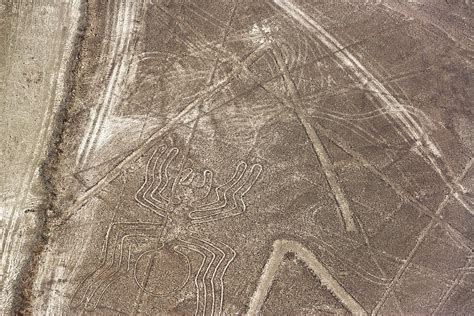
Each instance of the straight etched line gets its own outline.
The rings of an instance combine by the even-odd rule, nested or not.
[[[315,153],[321,165],[327,181],[332,191],[337,204],[341,213],[345,228],[348,231],[357,231],[354,219],[344,192],[339,183],[331,161],[329,155],[320,138],[309,121],[307,113],[301,106],[299,102],[299,98],[297,89],[291,77],[284,61],[281,55],[281,50],[277,49],[274,44],[271,51],[274,57],[284,79],[291,98],[288,100],[283,99],[284,102],[289,102],[291,107],[295,112],[297,117],[303,126],[307,135],[310,140]]]
[[[71,206],[71,208],[76,210],[81,208],[88,198],[92,196],[102,189],[107,184],[118,176],[123,168],[130,162],[144,154],[158,139],[168,132],[185,118],[192,110],[229,84],[232,80],[236,78],[243,68],[249,66],[259,57],[261,53],[267,49],[267,45],[262,45],[255,51],[246,57],[246,58],[242,63],[242,65],[236,65],[236,67],[227,77],[208,87],[198,94],[195,100],[189,103],[183,110],[170,120],[161,128],[156,131],[134,149],[131,153],[127,155],[103,177],[94,185],[88,189],[80,196],[76,200]]]
[[[273,0],[273,2],[287,14],[313,34],[330,50],[337,59],[338,63],[342,66],[350,69],[352,74],[358,79],[361,84],[374,92],[380,102],[384,104],[392,110],[393,117],[399,120],[402,124],[407,133],[416,143],[421,153],[429,162],[434,170],[442,179],[447,187],[452,191],[464,193],[464,189],[455,181],[453,172],[449,166],[443,158],[442,154],[430,137],[422,128],[417,121],[387,88],[367,69],[360,62],[350,51],[344,49],[343,45],[312,18],[290,0]],[[461,202],[461,205],[465,208],[472,214],[474,212],[467,202]],[[464,200],[462,195],[459,194],[455,197],[460,201]]]
[[[428,234],[435,224],[437,224],[436,218],[432,218],[430,222],[424,229],[418,237],[415,245],[412,249],[404,263],[395,276],[385,291],[380,300],[372,312],[372,315],[376,315],[380,310],[388,297],[392,289],[395,285],[400,279],[410,264],[416,252],[419,248],[422,243],[428,235]],[[448,203],[451,196],[456,193],[450,192],[439,205],[435,214],[437,216],[441,216],[444,209]],[[472,165],[472,158],[468,164],[459,177],[456,181],[461,181]],[[439,304],[435,310],[434,315],[439,309]]]
[[[290,253],[294,253],[297,258],[304,262],[307,266],[320,280],[322,285],[328,290],[347,308],[349,312],[355,315],[368,315],[365,310],[344,288],[332,275],[330,271],[317,259],[315,255],[298,242],[287,240],[276,240],[273,245],[273,251],[264,269],[255,292],[251,299],[247,315],[258,315],[268,294],[276,274],[284,258],[285,254]]]

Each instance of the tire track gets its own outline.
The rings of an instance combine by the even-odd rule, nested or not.
[[[126,86],[134,79],[133,72],[135,51],[135,47],[138,39],[139,26],[136,22],[143,17],[146,6],[136,1],[116,1],[114,8],[108,7],[108,14],[112,11],[113,15],[107,18],[114,21],[111,25],[112,30],[106,32],[112,32],[112,45],[108,40],[102,51],[102,56],[108,56],[106,69],[104,70],[107,74],[106,84],[106,88],[102,90],[97,105],[91,109],[89,124],[78,150],[76,158],[76,167],[80,169],[86,166],[88,161],[95,150],[103,128],[112,113],[122,100],[122,91],[126,91]]]

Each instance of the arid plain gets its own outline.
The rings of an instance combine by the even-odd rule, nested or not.
[[[0,0],[0,50],[1,132],[0,226],[2,235],[1,310],[3,314],[65,315],[88,314],[198,315],[433,314],[469,314],[474,310],[474,280],[473,251],[474,200],[473,15],[472,1],[264,0],[193,1],[175,0],[76,0],[22,1]]]

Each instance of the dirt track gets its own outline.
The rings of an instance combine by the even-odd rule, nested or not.
[[[2,228],[2,304],[5,314],[12,310],[44,314],[267,314],[320,314],[333,313],[378,314],[462,314],[472,310],[473,187],[473,45],[472,4],[468,1],[303,1],[297,0],[196,2],[168,1],[52,1],[34,5],[3,1],[1,25],[9,34],[0,39],[7,53],[0,57],[2,76],[3,139]]]

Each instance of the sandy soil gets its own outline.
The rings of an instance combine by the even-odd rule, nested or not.
[[[14,292],[18,290],[16,283],[24,267],[29,265],[31,254],[37,247],[38,232],[43,222],[42,216],[34,213],[45,203],[45,194],[40,174],[40,166],[47,156],[48,147],[55,124],[55,118],[64,96],[68,62],[71,56],[73,39],[76,35],[80,1],[0,1],[1,34],[0,49],[2,53],[0,57],[0,107],[1,111],[0,120],[1,147],[0,184],[1,268],[0,286],[2,294],[1,309],[6,312],[10,308],[14,298]]]
[[[38,314],[186,314],[204,315],[371,314],[467,314],[473,307],[472,262],[474,211],[473,126],[473,14],[471,1],[314,1],[292,0],[254,1],[106,1],[91,0],[20,7],[7,3],[2,7],[9,36],[1,38],[11,57],[0,61],[5,73],[1,88],[5,96],[5,186],[2,190],[3,268],[6,309]],[[48,19],[23,18],[47,11]],[[39,30],[54,35],[43,41]]]

